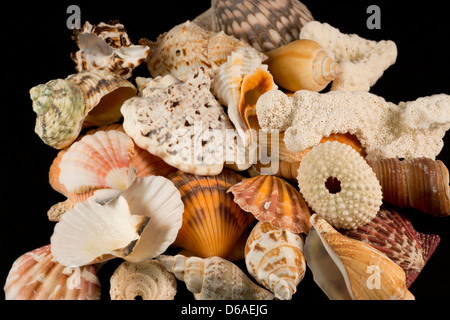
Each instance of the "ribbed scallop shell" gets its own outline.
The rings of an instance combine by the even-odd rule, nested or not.
[[[37,115],[35,127],[35,131],[44,143],[57,149],[61,149],[71,144],[80,133],[85,117],[85,106],[83,94],[78,86],[69,81],[58,79],[33,87],[30,91],[30,96],[33,102],[32,106],[34,111]]]
[[[193,293],[196,300],[270,300],[274,298],[273,294],[267,290],[255,284],[241,269],[231,262],[225,259],[218,257],[212,257],[203,259],[198,257],[187,257],[180,255],[172,256],[162,255],[157,258],[162,264],[180,280],[185,282],[187,289]]]
[[[253,167],[261,174],[274,175],[293,181],[297,181],[298,169],[303,158],[311,149],[311,147],[301,152],[295,153],[288,150],[284,142],[284,132],[275,135],[267,134],[267,139],[259,139],[258,141],[259,153],[271,161],[267,164],[265,164],[267,161],[263,164],[260,159]],[[337,133],[323,138],[320,143],[324,143],[328,141],[337,141],[349,145],[358,152],[361,156],[365,157],[366,155],[365,151],[358,139],[354,135],[348,134],[341,134]]]
[[[217,33],[205,30],[190,21],[187,21],[174,27],[166,33],[160,35],[155,42],[150,41],[147,39],[141,39],[139,43],[150,47],[150,52],[147,59],[147,65],[152,77],[163,76],[170,74],[183,81],[187,81],[193,72],[201,66],[208,72],[216,68],[227,61],[227,57],[234,51],[241,47],[248,45],[231,36],[226,35],[222,32]]]
[[[117,21],[111,21],[108,23],[100,23],[97,25],[93,25],[86,21],[81,29],[74,29],[74,39],[80,51],[71,54],[71,58],[76,64],[76,69],[78,72],[85,71],[90,71],[96,69],[101,69],[110,71],[119,75],[126,79],[130,78],[134,69],[146,60],[149,50],[147,46],[139,46],[133,45],[128,35],[124,26]]]
[[[6,300],[96,300],[100,299],[101,291],[96,267],[92,265],[74,268],[66,267],[58,263],[51,254],[51,246],[47,245],[26,253],[15,260],[9,273],[4,287]]]
[[[94,134],[86,135],[79,141],[74,143],[70,147],[62,156],[59,165],[59,181],[65,188],[68,192],[72,194],[76,193],[80,194],[92,192],[98,189],[109,188],[119,190],[123,190],[131,183],[134,172],[132,167],[130,171],[130,164],[134,149],[134,145],[133,140],[124,133],[116,130],[99,131]]]
[[[146,150],[142,149],[135,145],[134,149],[134,153],[131,159],[131,165],[136,168],[137,173],[136,177],[144,177],[152,175],[164,176],[165,177],[172,173],[177,171],[178,169],[168,164],[160,158],[156,156],[151,154]]]
[[[267,70],[267,65],[263,65],[261,59],[255,50],[249,47],[243,47],[231,53],[226,62],[213,72],[214,75],[211,90],[221,103],[228,107],[228,116],[241,136],[246,146],[256,138],[250,133],[251,125],[249,122],[249,117],[256,117],[256,112],[255,107],[259,96],[268,91],[277,88],[273,80],[272,76]]]
[[[297,40],[267,53],[268,60],[264,61],[268,66],[270,72],[273,76],[276,83],[282,87],[292,92],[296,92],[302,90],[307,90],[319,92],[326,88],[328,84],[338,76],[341,72],[339,65],[329,53],[315,41],[303,39],[304,40]]]
[[[114,123],[121,119],[122,115],[120,109],[123,103],[130,98],[136,96],[137,90],[134,85],[121,77],[121,76],[106,70],[100,70],[96,69],[91,71],[85,71],[68,76],[66,80],[73,82],[80,88],[83,93],[86,106],[86,111],[85,126],[101,126]]]
[[[399,207],[411,207],[430,214],[437,217],[445,217],[450,215],[449,171],[443,162],[439,160],[434,160],[427,158],[417,158],[415,159],[408,159],[401,161],[398,159],[390,159],[370,160],[368,163],[374,171],[382,187],[383,195],[383,200]]]
[[[245,253],[245,260],[247,269],[250,275],[254,277],[256,281],[274,293],[275,297],[281,300],[290,300],[295,293],[298,285],[304,277],[306,270],[306,262],[303,253],[303,239],[299,236],[289,231],[274,227],[268,222],[258,222],[255,226],[250,234],[246,244]]]
[[[137,263],[131,263],[127,261],[123,262],[119,266],[114,272],[110,279],[110,294],[111,300],[133,300],[140,298],[143,300],[173,300],[177,291],[177,284],[175,276],[171,273],[157,260],[147,260]]]
[[[342,235],[323,219],[315,214],[311,218],[311,223],[313,227],[307,237],[305,243],[304,252],[307,263],[313,274],[314,280],[329,298],[334,300],[414,300],[413,296],[406,286],[406,278],[404,270],[391,260],[383,253],[363,242]]]
[[[222,30],[227,34],[232,35],[247,42],[260,51],[269,51],[291,42],[299,38],[301,28],[310,21],[314,20],[310,12],[304,4],[297,0],[213,0],[211,3],[211,9],[193,20],[203,26],[203,27],[216,32]]]
[[[259,221],[271,223],[273,226],[288,230],[294,233],[308,233],[311,226],[309,222],[310,216],[310,212],[306,203],[300,193],[289,183],[278,177],[266,175],[263,175],[247,179],[232,186],[228,191],[234,195],[234,200],[244,211],[252,213]]]
[[[406,272],[406,284],[409,288],[421,271],[435,250],[440,241],[440,237],[437,235],[421,233],[415,230],[411,222],[407,216],[398,212],[391,208],[382,207],[376,217],[370,223],[355,230],[343,230],[342,234],[351,238],[365,242],[387,255],[393,261],[401,267]]]
[[[233,196],[226,191],[233,185],[241,181],[243,177],[229,169],[224,169],[221,173],[215,176],[198,176],[180,171],[167,177],[175,184],[179,191],[184,205],[183,224],[173,245],[179,247],[186,249],[200,257],[207,257],[216,256],[227,258],[241,235],[255,220],[254,216],[243,211],[233,200]]]

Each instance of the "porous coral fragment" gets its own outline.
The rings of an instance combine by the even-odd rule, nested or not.
[[[317,21],[313,21],[306,24],[303,28],[300,34],[300,39],[309,39],[317,42],[334,56],[341,69],[341,73],[333,82],[331,90],[368,91],[378,80],[383,75],[384,71],[396,62],[397,56],[397,48],[395,42],[388,40],[378,41],[380,42],[365,39],[355,34],[343,34],[339,30],[326,23],[321,23]]]
[[[312,149],[304,158],[300,165],[298,173],[298,179],[300,190],[308,204],[314,212],[337,228],[355,229],[369,222],[376,216],[382,203],[382,194],[381,187],[372,169],[356,151],[349,146],[338,142],[326,142]],[[331,188],[327,182],[340,182],[339,188]]]

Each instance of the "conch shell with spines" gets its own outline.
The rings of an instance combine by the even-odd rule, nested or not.
[[[248,238],[245,251],[245,260],[248,272],[254,277],[256,281],[274,293],[275,297],[281,300],[290,300],[297,290],[298,285],[304,277],[306,270],[306,262],[303,253],[303,240],[300,235],[297,235],[289,231],[274,227],[268,222],[258,222],[253,229]]]
[[[282,87],[292,92],[296,92],[300,90],[307,90],[319,92],[325,89],[329,83],[337,77],[341,72],[340,67],[334,59],[321,45],[314,41],[306,40],[297,40],[274,50],[266,53],[269,58],[263,63],[267,64],[270,72],[273,76],[276,83]]]
[[[237,266],[231,262],[225,259],[217,257],[212,257],[204,259],[197,257],[186,257],[182,255],[171,256],[161,255],[157,258],[169,271],[174,273],[177,279],[184,281],[188,290],[192,292],[196,300],[270,300],[274,299],[274,295],[267,290],[257,285]]]
[[[348,238],[337,231],[325,220],[314,214],[310,220],[313,227],[307,237],[305,243],[304,252],[307,263],[313,274],[314,280],[331,300],[415,300],[413,295],[406,286],[406,275],[402,268],[392,261],[384,254],[364,242]]]
[[[422,211],[437,217],[445,217],[450,215],[450,205],[449,174],[448,169],[442,161],[428,158],[417,158],[402,160],[392,158],[390,159],[368,160],[367,162],[372,168],[381,184],[383,193],[383,200],[399,207],[406,208],[411,207]]]

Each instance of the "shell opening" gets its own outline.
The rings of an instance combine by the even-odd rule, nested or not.
[[[342,189],[341,186],[341,181],[339,180],[335,177],[329,177],[325,182],[325,186],[328,191],[332,194],[336,194],[340,193]]]

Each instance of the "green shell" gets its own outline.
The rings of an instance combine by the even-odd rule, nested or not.
[[[35,128],[35,132],[39,135],[43,142],[57,149],[63,149],[72,143],[80,133],[85,116],[85,105],[82,91],[76,85],[69,81],[58,79],[33,87],[30,91],[30,96],[33,102],[32,108],[37,115]]]

